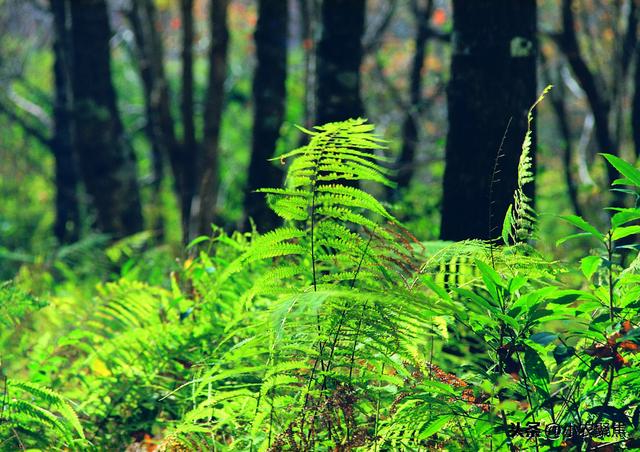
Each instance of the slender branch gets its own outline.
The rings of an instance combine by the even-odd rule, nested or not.
[[[369,303],[365,302],[362,307],[362,311],[359,319],[354,338],[351,353],[350,360],[349,379],[351,383],[353,370],[355,359],[355,354],[357,343],[359,336],[364,316],[368,304]],[[351,289],[353,289],[362,264],[368,251],[371,242],[374,234],[371,234],[368,240],[359,263],[353,280],[351,284]]]
[[[493,254],[494,241],[490,239],[493,233],[497,228],[497,225],[493,228],[494,208],[495,200],[493,199],[494,187],[501,180],[496,178],[500,172],[499,165],[500,158],[504,156],[503,148],[514,116],[510,116],[499,146],[497,152],[493,167],[491,179],[489,187],[489,223],[488,221],[490,244],[490,248],[492,267],[495,267],[494,252]]]
[[[622,80],[625,80],[631,65],[634,51],[638,44],[638,22],[640,18],[640,8],[638,8],[639,2],[636,0],[629,0],[629,9],[627,19],[626,31],[621,51],[621,64]],[[638,63],[636,60],[636,66]]]
[[[11,88],[8,93],[8,98],[18,107],[23,110],[31,116],[35,118],[41,123],[48,129],[52,129],[52,121],[50,116],[43,108],[18,94],[13,90]]]
[[[27,134],[34,138],[38,141],[43,145],[50,148],[52,145],[52,140],[39,130],[39,129],[28,123],[26,119],[15,113],[14,109],[5,105],[3,102],[0,102],[0,113],[2,113],[6,116],[13,122],[20,126]]]
[[[383,40],[383,36],[391,23],[396,11],[397,2],[393,0],[387,3],[387,8],[386,13],[375,30],[370,33],[366,33],[370,36],[364,38],[363,51],[363,55],[368,55],[378,50],[382,44]]]
[[[609,125],[609,114],[611,110],[611,102],[606,97],[603,85],[596,77],[595,73],[590,70],[580,50],[576,35],[576,28],[574,15],[572,7],[573,0],[562,0],[562,20],[563,28],[560,34],[555,35],[557,44],[565,55],[586,96],[594,117],[596,136],[601,151],[614,154],[618,153],[617,144],[612,135]],[[607,175],[610,183],[618,177],[615,170],[610,165],[607,169]],[[620,196],[614,193],[614,204],[620,204]]]
[[[568,119],[568,114],[566,109],[564,85],[560,79],[560,74],[558,74],[558,82],[554,84],[557,88],[550,93],[551,103],[558,122],[558,128],[564,142],[563,159],[563,171],[570,202],[576,215],[583,216],[582,209],[579,202],[577,187],[572,174],[572,155],[573,145],[570,125]],[[544,52],[541,52],[542,65],[542,72],[546,80],[545,84],[552,84],[552,79]]]

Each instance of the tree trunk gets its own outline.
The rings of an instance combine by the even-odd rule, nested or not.
[[[72,64],[72,89],[74,98],[75,140],[78,152],[81,174],[96,211],[96,229],[118,238],[140,231],[143,227],[139,190],[137,184],[135,159],[132,150],[124,138],[123,129],[116,103],[116,94],[111,80],[109,43],[111,36],[106,0],[74,0],[69,2],[71,8],[73,55]]]
[[[569,122],[569,117],[566,106],[566,93],[560,67],[558,66],[554,84],[554,88],[550,93],[550,99],[557,121],[557,126],[563,141],[564,148],[562,153],[563,159],[563,169],[564,177],[568,192],[569,200],[576,215],[583,216],[582,209],[578,197],[578,188],[573,176],[572,167],[572,156],[574,147],[571,128]],[[541,61],[543,68],[544,84],[552,84],[552,79],[544,53],[541,51]]]
[[[575,20],[573,10],[573,0],[562,0],[562,21],[563,29],[557,40],[559,46],[565,55],[574,74],[586,96],[594,117],[595,131],[596,138],[600,152],[618,154],[618,144],[615,140],[609,124],[609,117],[611,110],[611,101],[607,96],[603,81],[599,78],[597,73],[591,71],[583,57],[577,40]],[[617,178],[617,172],[611,165],[607,165],[607,172],[609,184]],[[621,193],[613,192],[613,204],[619,207],[623,205]]]
[[[448,112],[449,126],[446,149],[446,167],[444,177],[441,238],[445,240],[488,239],[497,237],[507,209],[517,186],[517,168],[527,124],[527,111],[536,99],[536,0],[522,0],[515,2],[511,0],[453,0],[454,29],[452,43],[451,77],[448,88]],[[505,137],[497,167],[498,173],[494,175],[494,163],[511,117],[511,123]],[[535,158],[535,138],[530,150]]]
[[[278,218],[266,204],[264,194],[253,192],[257,189],[264,187],[279,187],[282,179],[282,171],[266,160],[273,156],[283,120],[285,108],[287,65],[287,40],[288,6],[286,1],[278,0],[258,0],[258,20],[255,33],[257,64],[253,81],[253,98],[254,104],[252,146],[252,152],[248,175],[247,190],[245,196],[245,213],[255,221],[259,230],[264,231],[272,229],[278,222]]]
[[[314,126],[315,102],[315,69],[314,34],[316,25],[317,7],[317,0],[298,0],[301,19],[301,34],[304,57],[304,125],[308,129]],[[306,134],[301,134],[301,146],[306,144]]]
[[[640,43],[636,45],[635,67],[634,80],[634,93],[632,103],[632,107],[631,120],[633,137],[635,149],[635,154],[637,158],[640,158]]]
[[[56,206],[56,215],[54,227],[54,233],[60,243],[70,243],[78,240],[80,235],[80,213],[78,195],[78,178],[73,139],[73,125],[71,105],[70,70],[70,47],[67,15],[68,7],[65,0],[52,0],[50,6],[54,17],[55,39],[53,44],[54,56],[54,83],[55,87],[54,112],[54,129],[51,141],[51,148],[55,158]]]
[[[414,160],[419,138],[418,130],[422,96],[422,71],[426,54],[426,46],[429,35],[429,20],[433,7],[433,0],[427,0],[426,7],[420,7],[420,0],[414,0],[414,14],[416,25],[415,49],[412,62],[410,80],[410,107],[405,113],[402,129],[403,140],[401,153],[397,163],[398,171],[396,178],[398,183],[398,188],[408,188],[414,172]]]
[[[171,113],[169,88],[164,69],[164,51],[161,37],[157,29],[157,12],[153,0],[140,0],[132,4],[132,9],[129,16],[136,42],[138,61],[144,94],[147,125],[146,130],[152,149],[152,163],[154,171],[153,190],[153,204],[159,206],[165,158],[169,159],[175,177],[177,192],[181,194],[181,175],[179,166],[180,150],[175,134],[174,123]],[[164,226],[160,212],[154,227],[162,238]]]
[[[211,234],[211,225],[217,217],[216,206],[219,184],[219,139],[224,97],[224,82],[226,78],[228,41],[229,35],[227,21],[228,0],[211,0],[210,9],[210,18],[211,36],[208,60],[209,64],[208,87],[205,101],[203,142],[201,148],[201,165],[200,190],[198,194],[197,207],[192,213],[198,217],[195,223],[197,234]]]
[[[183,149],[182,170],[179,183],[181,193],[180,197],[183,234],[183,242],[188,243],[192,219],[192,204],[198,188],[198,173],[197,169],[199,152],[195,128],[194,90],[194,66],[193,49],[194,33],[193,0],[181,0],[182,34],[182,89],[180,106],[183,128],[183,138],[182,145]]]
[[[321,11],[322,19],[322,33],[317,50],[317,63],[316,67],[317,75],[317,109],[316,122],[321,125],[330,122],[340,121],[363,116],[364,110],[360,95],[360,67],[363,55],[362,38],[364,30],[365,16],[365,0],[323,0]]]

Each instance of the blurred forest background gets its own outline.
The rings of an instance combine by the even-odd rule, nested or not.
[[[390,143],[390,166],[395,169],[398,190],[378,193],[421,240],[483,238],[494,235],[514,192],[515,168],[526,126],[526,112],[544,85],[554,84],[549,100],[540,106],[537,122],[537,210],[545,214],[577,213],[596,223],[606,224],[601,208],[612,203],[607,186],[614,176],[596,154],[603,151],[634,160],[640,153],[640,46],[638,42],[639,0],[551,0],[529,1],[363,0],[0,0],[0,280],[12,277],[22,266],[47,263],[73,243],[131,238],[128,247],[154,245],[169,257],[180,253],[184,244],[201,234],[211,234],[212,222],[228,230],[251,228],[252,217],[258,230],[268,230],[276,222],[256,188],[281,185],[284,166],[269,159],[305,143],[295,124],[306,128],[351,117],[366,117]],[[559,238],[558,223],[543,214],[539,224],[541,249],[556,252],[545,238]],[[502,141],[504,160],[498,159],[498,179],[493,168]],[[499,206],[490,214],[488,190]]]

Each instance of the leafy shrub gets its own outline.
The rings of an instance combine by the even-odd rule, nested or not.
[[[285,187],[263,189],[273,210],[285,221],[284,226],[264,234],[227,234],[217,229],[212,237],[200,237],[190,244],[191,257],[177,265],[162,264],[159,272],[147,258],[136,258],[135,240],[126,241],[107,252],[110,258],[127,262],[114,282],[97,284],[90,300],[76,294],[53,297],[49,307],[31,314],[21,308],[1,316],[48,327],[47,341],[6,341],[29,353],[29,385],[12,378],[5,385],[4,413],[24,413],[3,416],[2,441],[13,446],[19,440],[35,447],[63,442],[70,448],[116,449],[130,443],[162,450],[446,450],[586,449],[615,444],[636,447],[640,408],[637,350],[640,343],[638,323],[640,259],[629,239],[640,232],[640,170],[614,156],[604,156],[624,176],[616,185],[635,197],[635,207],[611,209],[611,230],[602,233],[579,216],[564,217],[582,232],[559,241],[588,236],[598,248],[577,264],[547,261],[525,240],[532,235],[536,217],[522,186],[531,181],[528,133],[523,146],[519,187],[499,240],[419,243],[381,203],[358,186],[362,183],[392,186],[382,162],[385,143],[364,120],[356,119],[304,130],[310,143],[279,158],[288,169]],[[583,283],[571,285],[577,271]],[[79,401],[72,410],[66,398]]]

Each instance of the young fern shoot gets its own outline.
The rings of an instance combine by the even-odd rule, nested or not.
[[[531,237],[535,228],[536,218],[536,213],[532,206],[533,200],[525,192],[524,187],[528,184],[533,182],[535,176],[532,171],[533,165],[533,159],[531,154],[533,111],[551,89],[553,85],[547,85],[538,98],[530,108],[527,117],[527,129],[522,146],[522,150],[519,161],[518,168],[517,188],[514,194],[514,201],[509,207],[505,216],[502,232],[502,238],[505,244],[514,243],[524,243]]]

